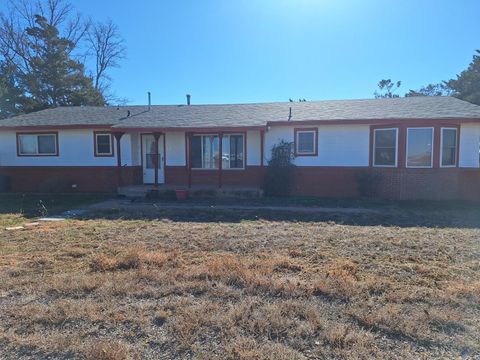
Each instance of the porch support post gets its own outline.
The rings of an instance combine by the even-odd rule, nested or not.
[[[158,179],[159,161],[159,153],[158,149],[159,143],[159,138],[161,134],[162,133],[155,132],[153,135],[155,140],[154,165],[154,182],[155,186],[158,186]]]
[[[221,188],[222,188],[222,170],[223,156],[222,145],[223,133],[221,132],[218,134],[219,138],[219,168],[218,187]]]
[[[263,167],[264,165],[264,142],[265,132],[264,130],[260,130],[260,166]]]
[[[192,160],[191,162],[192,156],[192,149],[191,151],[192,145],[192,133],[187,133],[186,136],[186,160],[188,176],[188,188],[191,188],[192,184]]]
[[[121,148],[121,139],[124,134],[124,132],[114,132],[113,135],[116,141],[117,161],[117,182],[118,186],[122,186],[122,169]]]

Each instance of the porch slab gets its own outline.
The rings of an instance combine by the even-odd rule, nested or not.
[[[194,185],[190,187],[183,185],[131,185],[118,188],[118,194],[130,198],[145,198],[149,197],[154,198],[175,198],[175,190],[187,190],[189,198],[234,198],[253,199],[263,197],[263,190],[257,187],[233,186],[224,186],[220,188],[216,186],[206,185]]]

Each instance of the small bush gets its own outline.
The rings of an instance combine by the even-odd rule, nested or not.
[[[374,197],[378,196],[378,190],[380,183],[382,179],[382,175],[377,172],[369,172],[366,171],[355,174],[355,178],[357,185],[357,189],[359,193],[362,197]]]
[[[292,143],[281,140],[279,144],[274,145],[272,149],[271,158],[268,163],[265,179],[264,188],[264,192],[266,196],[289,196],[292,190],[294,182],[294,177],[295,165],[293,164],[294,156],[292,149]]]

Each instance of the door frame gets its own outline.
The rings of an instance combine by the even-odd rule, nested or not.
[[[158,185],[165,184],[166,180],[165,174],[166,162],[166,135],[164,132],[160,132],[159,145],[159,149],[162,147],[161,140],[163,137],[163,156],[162,163],[163,167],[161,168],[159,165],[159,174],[160,176],[160,170],[161,172],[163,168],[163,182],[159,181],[161,179],[159,175],[158,178],[159,180]],[[151,185],[155,183],[146,183],[144,180],[143,171],[144,173],[144,157],[143,138],[144,136],[149,135],[153,136],[153,132],[149,132],[147,133],[140,133],[140,147],[141,153],[140,153],[142,173],[142,184],[147,185],[147,184]]]

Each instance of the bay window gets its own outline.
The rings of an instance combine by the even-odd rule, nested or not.
[[[373,165],[379,167],[396,167],[398,158],[397,154],[398,140],[398,128],[391,128],[387,129],[374,129],[374,148]]]
[[[54,156],[58,155],[57,142],[57,133],[48,133],[36,134],[30,133],[28,134],[17,134],[18,154],[20,156]]]
[[[407,167],[412,168],[431,168],[433,164],[433,135],[434,133],[433,128],[407,128]]]

